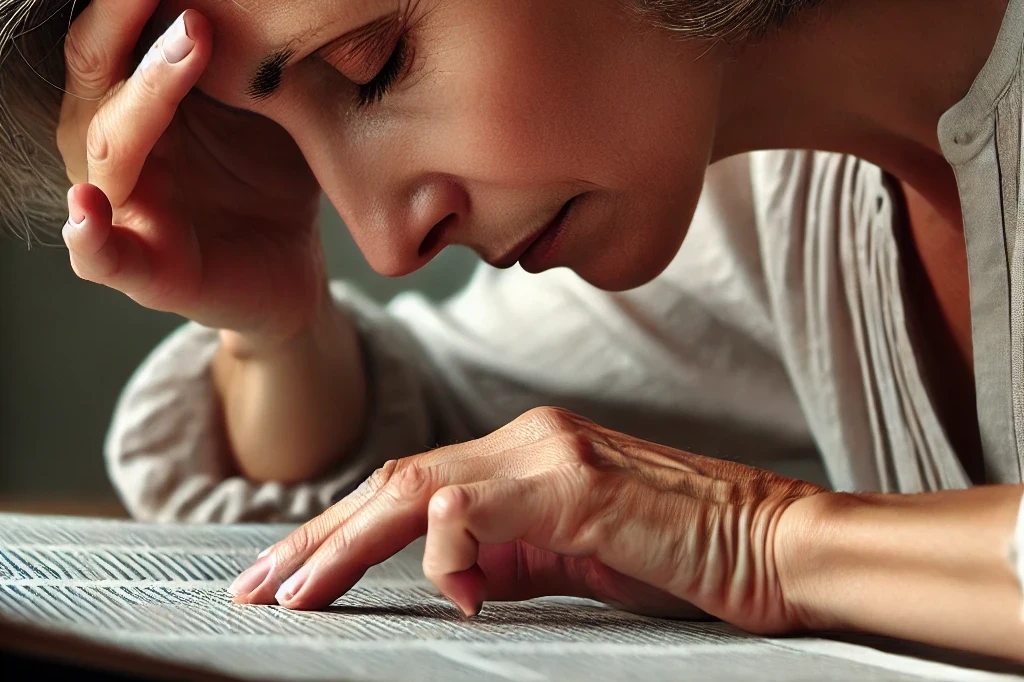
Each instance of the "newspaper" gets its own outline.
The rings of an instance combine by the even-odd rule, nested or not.
[[[688,622],[640,617],[583,600],[551,599],[519,603],[488,603],[480,616],[468,622],[424,580],[420,566],[423,545],[415,545],[371,571],[351,592],[323,612],[293,612],[279,607],[234,605],[226,589],[234,577],[254,561],[258,552],[287,534],[288,526],[159,526],[100,520],[0,515],[0,620],[66,636],[152,663],[153,669],[183,667],[237,680],[630,680],[687,679],[742,680],[989,680],[1024,679],[999,668],[980,669],[884,651],[875,646],[816,638],[761,638],[717,622]]]

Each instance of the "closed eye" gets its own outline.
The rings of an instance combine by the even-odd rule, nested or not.
[[[383,19],[360,31],[358,36],[345,36],[318,50],[316,54],[325,62],[357,85],[358,98],[357,107],[365,107],[378,103],[405,74],[411,61],[412,51],[407,32],[394,31],[388,36],[391,20]]]
[[[403,75],[408,65],[410,53],[410,47],[406,36],[401,36],[396,43],[395,47],[390,56],[381,69],[368,83],[358,85],[359,107],[365,107],[380,102]]]

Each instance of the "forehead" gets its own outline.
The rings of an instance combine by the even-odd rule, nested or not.
[[[157,18],[165,24],[187,9],[193,9],[201,13],[213,25],[218,44],[217,49],[225,49],[234,43],[243,43],[257,41],[269,41],[286,36],[294,31],[303,18],[302,7],[307,6],[326,6],[327,3],[310,0],[162,0],[157,11]],[[344,0],[330,4],[337,6],[349,4]]]
[[[162,0],[155,18],[162,24],[167,24],[186,9],[193,9],[201,13],[213,26],[214,48],[210,64],[200,83],[201,87],[218,96],[233,94],[232,104],[244,93],[248,82],[264,58],[285,48],[293,48],[303,55],[327,41],[380,15],[390,5],[397,5],[401,0]],[[304,40],[309,44],[298,44]]]

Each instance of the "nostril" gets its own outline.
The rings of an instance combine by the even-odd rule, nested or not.
[[[419,248],[419,256],[422,257],[433,252],[441,240],[446,229],[450,226],[454,224],[458,217],[456,213],[451,213],[437,223],[429,232],[422,242]]]

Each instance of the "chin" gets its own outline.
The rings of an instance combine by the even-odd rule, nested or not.
[[[587,262],[572,268],[579,276],[590,284],[603,290],[613,292],[629,290],[645,285],[660,275],[674,259],[681,247],[685,231],[675,234],[666,230],[661,230],[659,238],[640,241],[632,240],[626,244],[612,244]],[[674,232],[679,232],[678,225]],[[636,234],[644,234],[638,230]]]
[[[658,193],[635,194],[632,201],[618,203],[607,223],[610,227],[601,229],[599,233],[608,237],[598,247],[581,254],[570,266],[579,276],[592,285],[607,291],[623,291],[643,286],[656,278],[665,270],[678,254],[693,218],[702,188],[702,182],[681,180]]]

